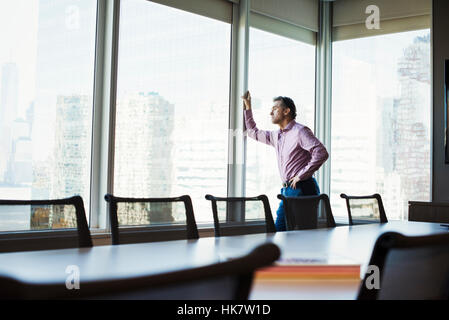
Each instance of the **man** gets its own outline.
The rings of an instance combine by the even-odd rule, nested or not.
[[[273,99],[274,103],[270,114],[272,123],[279,125],[280,130],[272,131],[259,130],[253,118],[251,107],[251,97],[248,90],[242,98],[244,103],[244,114],[246,127],[248,135],[257,141],[265,143],[274,147],[276,151],[279,171],[283,182],[283,186],[280,193],[285,196],[318,195],[320,192],[318,185],[313,175],[328,158],[328,152],[321,142],[317,139],[309,128],[295,121],[296,115],[296,107],[292,99],[281,96]],[[286,231],[284,206],[281,200],[277,213],[276,223],[275,224],[278,231]]]

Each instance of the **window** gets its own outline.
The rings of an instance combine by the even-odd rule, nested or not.
[[[115,140],[114,195],[128,197],[166,197],[187,194],[191,196],[197,222],[211,222],[212,218],[211,203],[204,198],[207,193],[222,196],[226,196],[230,63],[231,24],[144,0],[129,0],[121,2],[120,22]],[[165,217],[160,221],[149,221],[150,223],[176,221],[180,215],[175,212],[172,217]]]
[[[68,197],[79,193],[83,198],[87,209],[89,205],[90,183],[91,136],[96,18],[96,1],[86,0],[47,0],[35,1],[21,0],[19,1],[1,1],[0,6],[0,38],[2,45],[0,52],[0,197],[4,199],[43,199]],[[15,229],[26,230],[32,228],[30,210],[23,210],[19,212],[9,212],[0,214],[0,231]]]
[[[315,69],[315,46],[250,27],[249,64],[248,86],[252,97],[253,115],[259,129],[270,130],[279,130],[278,126],[272,124],[269,114],[273,103],[273,98],[277,96],[288,96],[293,99],[297,108],[297,116],[296,120],[314,130]],[[248,196],[263,194],[268,196],[274,217],[279,202],[277,196],[280,192],[282,182],[279,174],[275,150],[270,146],[260,143],[248,138],[247,145],[246,190]],[[263,210],[254,210],[247,213],[247,218],[263,218]]]
[[[333,42],[333,69],[331,165],[331,201],[335,216],[347,215],[344,201],[338,196],[342,193],[357,195],[378,193],[382,196],[388,219],[407,219],[408,201],[415,200],[430,201],[430,144],[431,104],[430,47],[430,31],[427,29],[365,38]]]

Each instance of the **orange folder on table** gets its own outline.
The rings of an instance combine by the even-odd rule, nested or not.
[[[360,264],[344,259],[338,259],[334,258],[330,259],[315,259],[293,258],[279,259],[271,266],[259,269],[255,272],[255,279],[308,279],[360,279]]]

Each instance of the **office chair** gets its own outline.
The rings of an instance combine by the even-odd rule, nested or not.
[[[22,222],[31,230],[0,230],[0,252],[28,251],[33,250],[44,250],[83,247],[92,247],[92,241],[86,217],[83,200],[81,196],[74,196],[69,198],[50,200],[0,200],[0,214],[6,214],[15,218],[25,213],[26,219]]]
[[[264,210],[265,224],[266,222],[265,229],[267,233],[272,233],[276,232],[275,226],[272,215],[270,206],[269,201],[266,195],[261,195],[254,197],[217,197],[207,194],[205,197],[206,199],[211,201],[214,223],[215,236],[219,238],[222,234],[218,215],[217,202],[226,202],[227,206],[229,204],[234,205],[229,208],[236,208],[239,206],[244,211],[247,202],[260,201],[263,203]]]
[[[375,272],[371,272],[366,274],[359,290],[358,299],[363,300],[378,300],[445,299],[449,299],[449,233],[426,236],[409,237],[395,232],[387,232],[378,237],[374,247],[369,264],[369,266],[378,266],[380,278],[378,282],[381,287],[375,288],[376,283],[374,278]],[[367,282],[374,288],[370,289],[366,286]]]
[[[67,290],[65,283],[50,283],[46,284],[26,283],[17,280],[0,276],[0,299],[117,299],[145,299],[168,300],[244,300],[248,298],[255,270],[270,265],[280,257],[280,250],[274,243],[266,243],[257,247],[248,254],[237,258],[198,267],[149,275],[128,278],[97,281],[81,279],[79,290]]]
[[[381,196],[379,194],[375,194],[367,196],[350,196],[343,193],[339,196],[347,201],[346,203],[348,214],[349,225],[361,224],[374,223],[384,223],[388,222],[384,208]],[[358,216],[353,213],[359,213]],[[378,210],[375,209],[377,205]],[[366,214],[368,211],[368,215]]]
[[[323,194],[312,196],[286,197],[280,194],[276,197],[283,201],[284,205],[286,224],[286,230],[302,230],[307,229],[328,228],[335,227],[336,225],[332,212],[328,196]],[[324,218],[320,212],[320,203],[323,203],[324,215]]]
[[[106,194],[105,199],[109,204],[109,215],[111,227],[112,243],[114,245],[129,243],[147,242],[152,241],[151,236],[152,231],[147,227],[142,227],[142,225],[146,225],[154,223],[154,221],[172,223],[174,219],[173,215],[176,203],[183,203],[186,219],[186,236],[179,237],[179,232],[174,230],[172,238],[163,240],[176,239],[198,239],[199,237],[191,199],[187,194],[179,197],[163,198],[130,198],[116,197],[111,194]],[[125,226],[129,226],[121,228],[120,225]],[[140,227],[135,226],[140,225]]]

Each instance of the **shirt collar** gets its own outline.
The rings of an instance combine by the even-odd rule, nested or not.
[[[284,129],[280,129],[280,132],[284,132],[289,130],[296,124],[295,120],[291,120]]]

